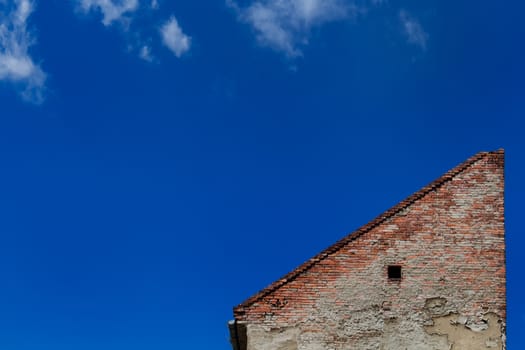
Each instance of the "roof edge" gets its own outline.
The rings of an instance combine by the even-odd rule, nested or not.
[[[242,303],[234,307],[234,316],[240,315],[244,313],[243,309],[248,307],[270,294],[284,285],[292,281],[318,263],[347,245],[367,232],[376,227],[428,194],[448,182],[474,164],[480,160],[490,155],[504,155],[504,149],[499,149],[491,152],[480,152],[472,156],[427,185],[384,212],[371,221],[352,232],[313,257],[306,261],[295,269],[288,273],[247,299]]]

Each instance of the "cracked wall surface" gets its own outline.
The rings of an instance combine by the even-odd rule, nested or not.
[[[498,315],[491,313],[478,316],[476,319],[470,319],[461,315],[453,314],[437,317],[433,319],[433,325],[426,328],[427,334],[446,336],[450,349],[459,350],[470,350],[487,349],[502,350],[504,341],[503,335],[504,333],[504,326],[503,322]]]
[[[505,273],[503,153],[495,151],[473,162],[452,177],[347,244],[314,263],[292,279],[284,281],[279,287],[234,310],[236,320],[245,327],[247,343],[235,350],[327,350],[352,349],[375,350],[444,350],[505,349],[505,322],[506,318]],[[402,279],[388,278],[388,265],[402,266]]]

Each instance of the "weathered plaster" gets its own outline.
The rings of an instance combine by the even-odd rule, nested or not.
[[[446,336],[452,350],[478,350],[482,349],[503,350],[504,338],[503,339],[504,324],[500,317],[493,313],[489,313],[473,319],[465,316],[454,314],[437,317],[433,319],[434,325],[426,327],[427,333],[433,335],[442,335]]]
[[[298,346],[297,339],[300,331],[296,328],[278,329],[267,331],[258,327],[248,326],[247,329],[248,342],[247,346],[247,350],[298,350]]]

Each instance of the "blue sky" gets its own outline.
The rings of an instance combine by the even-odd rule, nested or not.
[[[486,1],[302,0],[157,1],[143,0],[0,0],[0,213],[0,348],[7,349],[229,349],[226,323],[232,316],[231,308],[288,271],[477,152],[504,148],[506,152],[506,207],[508,290],[508,348],[525,348],[520,326],[525,320],[523,293],[525,271],[522,267],[523,227],[520,220],[525,186],[524,123],[525,63],[523,3]]]

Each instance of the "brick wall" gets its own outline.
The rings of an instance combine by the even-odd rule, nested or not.
[[[447,349],[505,349],[505,285],[504,195],[503,151],[477,154],[368,224],[321,253],[234,309],[237,330],[232,333],[232,343],[235,349],[261,350],[324,349]],[[401,266],[402,279],[389,279],[388,265]],[[243,342],[239,343],[234,333],[238,333],[242,324]]]

